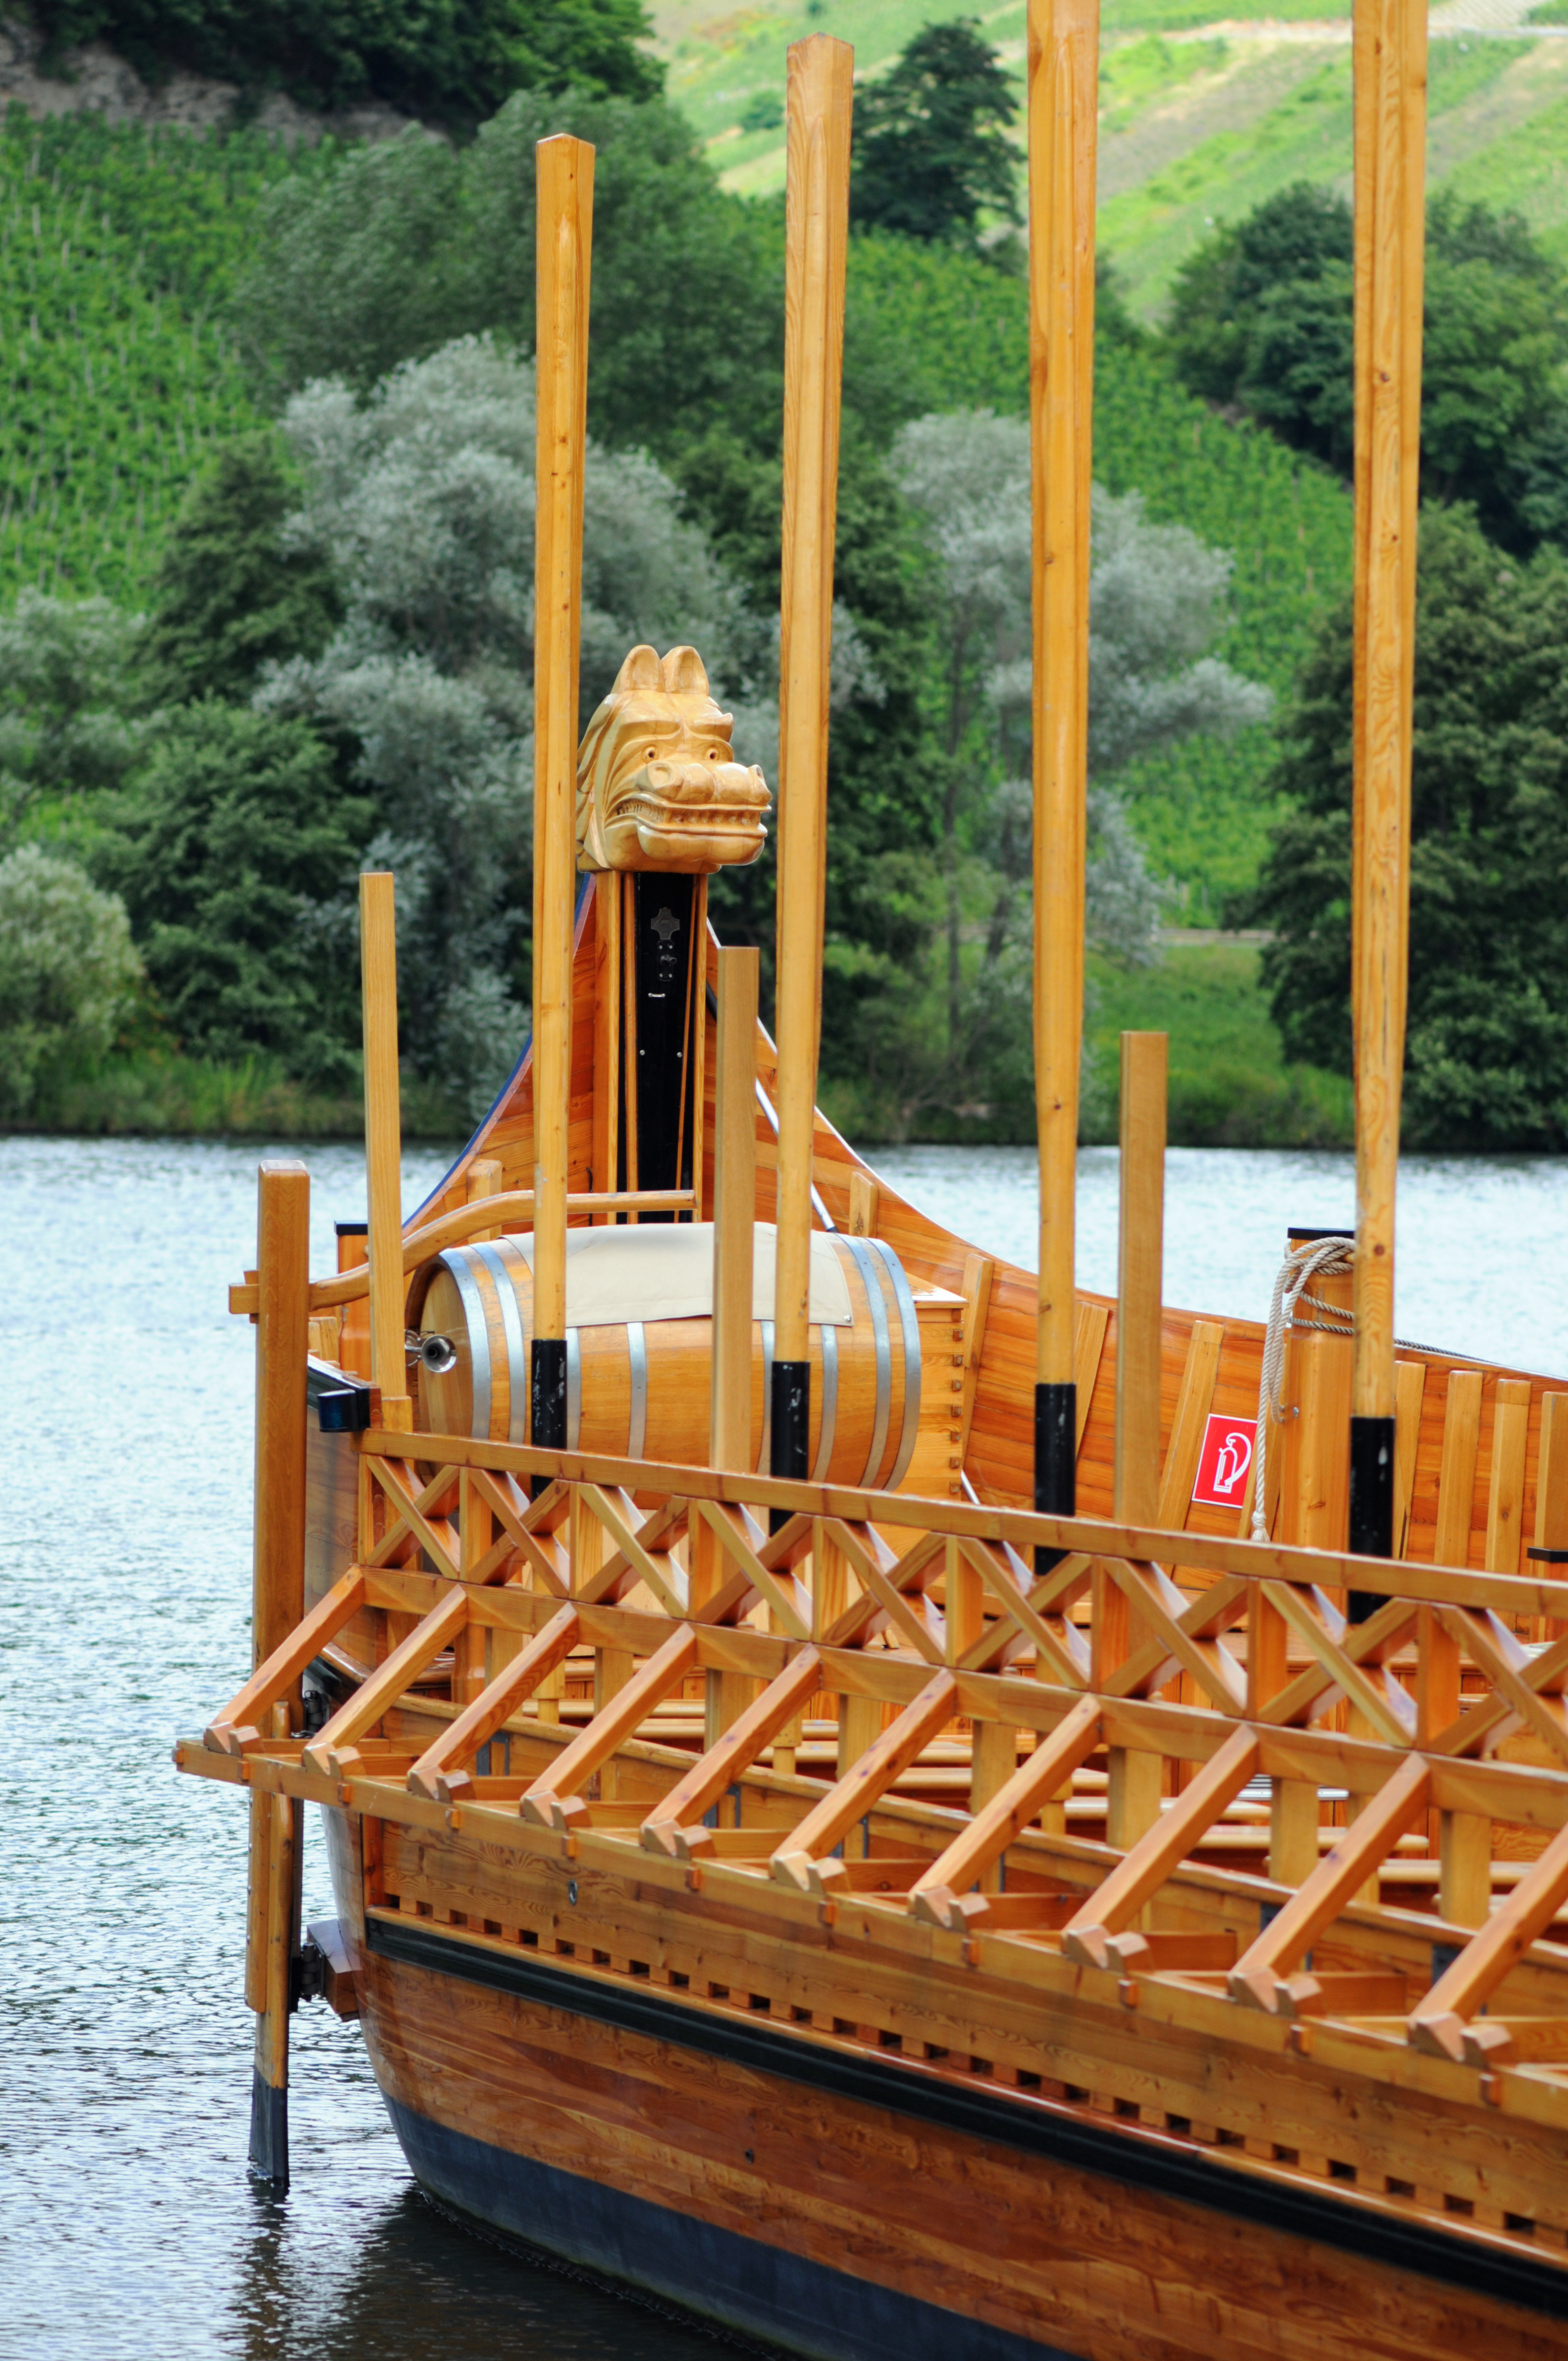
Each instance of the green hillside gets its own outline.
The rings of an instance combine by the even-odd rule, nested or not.
[[[1101,241],[1114,257],[1135,311],[1157,316],[1179,263],[1215,221],[1239,217],[1276,190],[1301,177],[1348,187],[1350,165],[1349,44],[1345,0],[1242,0],[1221,10],[1187,0],[1107,0],[1102,13]],[[782,184],[784,59],[790,41],[828,30],[854,44],[858,74],[880,72],[923,24],[958,14],[957,0],[776,0],[740,9],[711,0],[671,0],[652,10],[671,95],[697,128],[727,186],[743,194],[769,193]],[[1568,252],[1568,40],[1531,38],[1526,26],[1516,38],[1456,34],[1431,43],[1428,180],[1496,206],[1517,206],[1556,250]],[[1025,15],[1020,0],[1007,6],[970,8],[1022,85]],[[1294,23],[1323,28],[1320,38],[1288,29]],[[1549,24],[1559,0],[1533,12]]]
[[[252,133],[222,139],[109,126],[91,117],[33,124],[15,109],[0,132],[0,288],[9,372],[0,440],[0,602],[26,585],[137,600],[144,594],[167,522],[209,445],[255,422],[237,357],[225,332],[224,301],[247,249],[253,210],[263,189],[287,169],[330,170],[331,150],[289,154]],[[1102,352],[1096,413],[1096,476],[1115,492],[1141,489],[1156,521],[1182,522],[1234,555],[1234,621],[1222,652],[1242,670],[1286,690],[1314,612],[1347,577],[1350,514],[1343,489],[1265,436],[1228,426],[1181,392],[1156,361],[1115,346]],[[851,276],[852,317],[927,407],[984,405],[1021,413],[1028,397],[1024,283],[959,255],[873,239],[856,242]],[[1160,871],[1184,889],[1178,909],[1200,924],[1217,921],[1228,894],[1251,883],[1271,817],[1255,792],[1268,748],[1265,730],[1245,741],[1179,748],[1135,786],[1138,825]],[[1157,44],[1121,52],[1118,83],[1136,93],[1135,66],[1157,67]]]
[[[291,158],[255,134],[207,140],[183,132],[112,126],[91,115],[34,122],[14,107],[0,128],[0,339],[5,377],[0,419],[0,603],[9,604],[20,588],[103,593],[134,603],[148,579],[166,526],[207,445],[256,421],[222,323],[222,307],[246,247],[254,200],[269,181],[290,168]]]

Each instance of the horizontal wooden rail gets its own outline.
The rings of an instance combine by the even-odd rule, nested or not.
[[[375,1459],[410,1459],[454,1470],[469,1467],[687,1500],[790,1511],[802,1516],[1008,1544],[1025,1564],[1040,1549],[1091,1559],[1118,1559],[1333,1590],[1362,1590],[1419,1605],[1464,1607],[1497,1613],[1568,1620],[1568,1582],[1368,1557],[1085,1518],[1058,1518],[910,1494],[857,1490],[700,1467],[557,1453],[475,1438],[431,1434],[407,1435],[373,1428],[354,1438],[357,1449]]]
[[[532,1214],[534,1191],[512,1190],[477,1199],[404,1235],[402,1253],[405,1274],[448,1246]],[[645,1191],[579,1192],[567,1196],[567,1215],[640,1212],[677,1212],[696,1210],[696,1194],[691,1190]],[[367,1261],[310,1286],[310,1310],[319,1312],[340,1307],[368,1294],[369,1268]],[[230,1287],[229,1308],[233,1314],[255,1314],[258,1299],[258,1287],[248,1282]]]

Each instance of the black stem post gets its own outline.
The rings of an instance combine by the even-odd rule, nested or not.
[[[1037,1381],[1035,1395],[1035,1513],[1042,1515],[1070,1517],[1076,1513],[1076,1383]],[[1042,1547],[1036,1550],[1036,1577],[1044,1576],[1060,1561],[1063,1552]]]
[[[809,1361],[775,1360],[773,1365],[770,1406],[770,1475],[782,1480],[806,1481],[809,1471],[809,1441],[811,1372]],[[770,1532],[777,1532],[795,1512],[777,1508],[770,1511]]]
[[[1389,1559],[1394,1555],[1394,1465],[1396,1421],[1388,1416],[1352,1416],[1350,1441],[1349,1543],[1351,1554]],[[1366,1621],[1383,1603],[1380,1594],[1352,1590],[1347,1594],[1347,1616],[1352,1625]]]
[[[565,1339],[537,1337],[532,1340],[531,1356],[531,1437],[533,1448],[565,1452],[567,1442],[567,1369]],[[531,1496],[538,1499],[552,1479],[540,1474],[531,1478]]]

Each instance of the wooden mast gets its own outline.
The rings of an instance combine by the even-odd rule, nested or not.
[[[564,1450],[567,1437],[565,1294],[576,793],[583,498],[594,148],[564,134],[537,146],[537,457],[534,719],[535,809],[533,928],[534,1327],[531,1365],[531,1435],[535,1446]]]
[[[1349,1532],[1352,1550],[1386,1557],[1393,1552],[1395,1377],[1393,1326],[1395,1210],[1407,997],[1411,732],[1421,357],[1427,20],[1425,0],[1354,0],[1354,595],[1353,967],[1357,1192]]]
[[[1033,537],[1034,1027],[1039,1167],[1039,1266],[1035,1415],[1035,1507],[1043,1513],[1072,1514],[1076,1499],[1075,1189],[1083,993],[1090,535],[1094,280],[1093,242],[1098,88],[1098,0],[1030,0],[1028,27],[1030,393]]]
[[[818,34],[788,51],[785,337],[776,981],[778,1158],[775,1340],[771,1405],[771,1470],[781,1477],[806,1477],[811,1409],[808,1337],[812,1158],[821,1008],[828,702],[848,212],[853,52],[844,42]]]

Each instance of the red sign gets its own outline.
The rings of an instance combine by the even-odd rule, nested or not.
[[[1245,1499],[1255,1446],[1255,1419],[1209,1414],[1192,1498],[1193,1503],[1239,1508]]]

